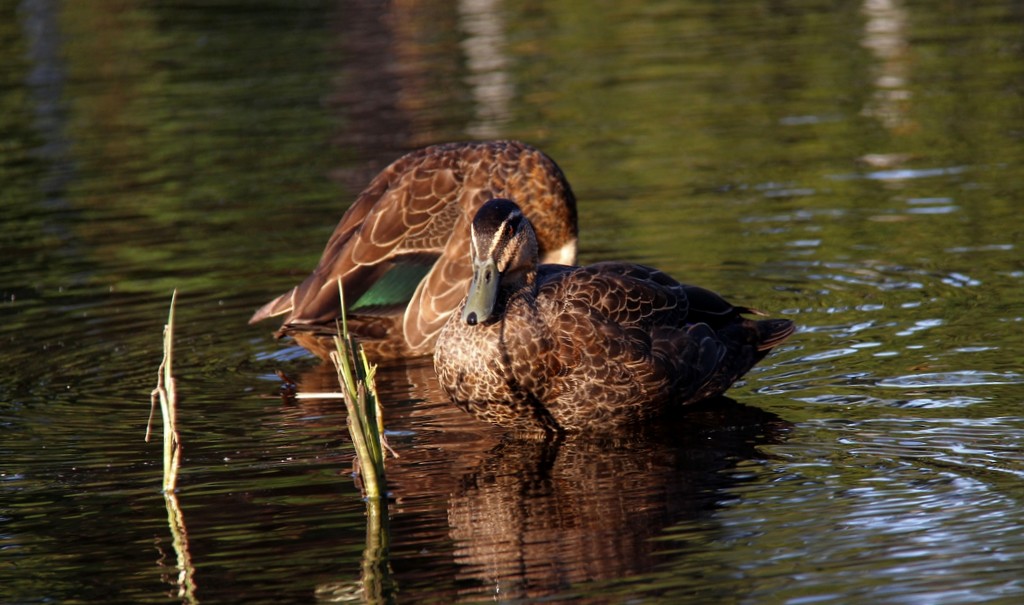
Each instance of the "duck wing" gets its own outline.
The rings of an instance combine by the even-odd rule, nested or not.
[[[470,232],[469,223],[477,208],[492,197],[512,197],[523,200],[524,211],[538,226],[538,242],[545,251],[563,253],[570,262],[575,259],[576,225],[575,197],[559,168],[550,158],[532,147],[513,141],[440,144],[407,154],[384,169],[357,198],[331,236],[315,270],[301,284],[255,311],[250,324],[277,315],[286,315],[279,335],[305,330],[316,331],[331,327],[341,313],[336,282],[341,279],[349,309],[356,314],[393,317],[402,334],[386,334],[384,338],[402,338],[407,354],[428,354],[437,334],[463,296],[472,273],[468,258]]]
[[[754,320],[743,316],[757,312],[733,305],[711,290],[679,283],[658,269],[627,263],[605,262],[569,271],[540,272],[543,282],[538,296],[552,301],[549,324],[558,341],[556,356],[568,361],[562,366],[581,368],[575,372],[583,377],[568,390],[583,388],[583,384],[602,384],[609,407],[616,401],[664,399],[668,395],[688,402],[724,392],[728,387],[796,329],[792,321],[781,319]],[[602,401],[600,393],[593,393],[592,399]]]

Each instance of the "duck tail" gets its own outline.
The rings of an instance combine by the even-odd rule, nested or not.
[[[269,302],[256,310],[248,322],[250,325],[272,317],[291,312],[295,307],[295,298],[298,288],[293,289]]]
[[[784,341],[793,334],[796,328],[796,324],[792,321],[787,319],[767,319],[754,322],[757,335],[757,350],[766,353]]]

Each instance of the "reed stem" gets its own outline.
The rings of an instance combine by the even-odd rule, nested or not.
[[[150,440],[154,410],[159,401],[163,424],[163,483],[162,488],[165,493],[175,491],[182,449],[180,437],[176,427],[177,398],[173,367],[174,319],[177,290],[175,289],[172,294],[168,318],[163,331],[163,358],[158,370],[158,380],[156,388],[151,392],[151,411],[146,433],[146,442]]]
[[[331,351],[331,358],[336,368],[341,389],[348,413],[347,422],[354,446],[363,484],[364,496],[369,499],[379,499],[386,493],[386,483],[384,463],[384,453],[387,446],[383,432],[383,420],[375,386],[376,366],[369,363],[361,345],[348,331],[343,288],[339,279],[338,286],[342,312],[338,335],[334,337],[335,351]]]

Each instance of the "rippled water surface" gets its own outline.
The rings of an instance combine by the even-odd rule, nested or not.
[[[577,2],[428,1],[78,2],[0,0],[0,489],[0,603],[82,602],[545,601],[676,603],[1014,603],[1024,599],[1024,237],[1024,11],[1014,2]],[[331,388],[332,376],[300,350],[270,338],[271,324],[247,326],[252,310],[294,284],[312,267],[342,211],[378,169],[411,148],[448,140],[508,137],[533,142],[560,162],[580,198],[581,260],[626,259],[659,266],[679,278],[800,323],[800,331],[721,400],[639,435],[546,445],[515,442],[448,405],[423,361],[380,369],[391,444],[401,456],[389,462],[392,498],[383,518],[369,514],[354,477],[343,403],[283,397],[281,371],[307,392]],[[176,362],[184,454],[178,497],[184,534],[174,535],[160,487],[160,444],[143,441],[170,293],[179,289]]]

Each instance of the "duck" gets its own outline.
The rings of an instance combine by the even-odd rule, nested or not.
[[[720,395],[795,331],[795,323],[787,319],[752,319],[763,312],[731,304],[711,290],[680,283],[659,269],[632,263],[611,261],[582,266],[541,262],[536,229],[515,201],[495,198],[482,205],[472,219],[469,252],[472,274],[464,297],[439,333],[433,361],[439,384],[455,405],[480,419],[523,434],[546,435],[607,431],[651,421],[667,411]]]
[[[472,273],[466,254],[469,247],[469,224],[478,209],[490,198],[509,197],[522,200],[522,211],[533,222],[539,256],[548,263],[575,263],[578,235],[576,199],[568,180],[553,159],[534,147],[516,140],[442,143],[406,153],[382,170],[355,199],[333,231],[315,268],[301,283],[257,309],[249,320],[250,324],[283,315],[282,326],[274,333],[277,338],[287,336],[320,358],[328,359],[342,312],[338,284],[339,280],[345,296],[348,331],[359,340],[370,359],[376,362],[432,355],[439,332],[466,291]]]

